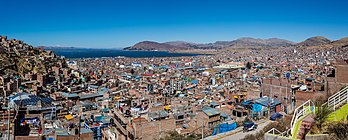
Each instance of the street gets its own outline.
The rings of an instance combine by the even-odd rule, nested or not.
[[[250,132],[243,133],[242,128],[243,130],[243,127],[239,127],[235,130],[229,132],[223,133],[213,136],[211,136],[204,139],[207,140],[238,140],[244,138],[246,135],[251,134],[255,134],[261,130],[267,125],[271,123],[272,121],[267,120],[266,122],[262,123],[259,124],[257,129],[253,131],[248,131]]]

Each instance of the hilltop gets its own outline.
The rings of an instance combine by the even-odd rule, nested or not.
[[[236,40],[230,41],[217,41],[213,43],[194,43],[182,41],[174,41],[161,43],[152,41],[143,41],[136,44],[130,47],[127,47],[123,49],[126,50],[139,50],[150,51],[157,50],[166,51],[181,50],[202,49],[222,49],[226,48],[251,47],[275,47],[290,46],[295,44],[296,43],[287,40],[275,38],[265,39],[245,38],[241,38]]]
[[[326,44],[331,42],[332,41],[324,37],[320,36],[316,36],[314,37],[309,38],[304,41],[297,44],[299,46],[316,46]]]
[[[178,51],[201,50],[220,50],[238,48],[261,48],[284,47],[295,46],[304,47],[327,46],[325,47],[336,46],[342,46],[347,45],[348,37],[333,41],[321,36],[315,36],[298,43],[290,41],[283,39],[276,38],[262,39],[246,37],[237,39],[232,41],[217,41],[213,43],[196,43],[181,41],[173,41],[161,43],[152,41],[143,41],[136,44],[132,46],[124,48],[124,50],[130,50],[153,51]]]
[[[10,75],[24,77],[27,73],[36,74],[47,74],[50,69],[54,66],[59,66],[61,67],[65,65],[65,60],[62,58],[56,55],[51,51],[46,51],[41,48],[36,48],[20,40],[12,39],[8,40],[6,36],[0,36],[0,76],[6,75]]]
[[[184,49],[182,48],[181,47],[168,44],[155,42],[151,41],[142,41],[144,42],[140,42],[131,47],[124,48],[124,50],[140,50],[153,51],[157,50],[164,51],[168,51],[178,49]]]

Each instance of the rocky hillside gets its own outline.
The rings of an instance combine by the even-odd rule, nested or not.
[[[324,37],[320,36],[316,36],[314,37],[309,38],[304,41],[297,44],[297,46],[316,46],[326,44],[331,42],[332,41]]]
[[[235,40],[228,43],[228,46],[231,47],[275,47],[290,46],[296,44],[290,41],[276,38],[264,39],[246,38],[241,38],[236,40]]]
[[[6,36],[0,36],[0,76],[7,75],[15,75],[23,77],[25,74],[29,73],[36,74],[40,73],[45,75],[51,67],[56,65],[61,66],[65,65],[65,60],[61,58],[56,56],[52,51],[45,51],[39,48],[35,48],[32,46],[27,44],[20,40],[12,39],[8,40]]]
[[[170,44],[161,43],[150,41],[142,41],[144,42],[140,42],[131,47],[124,48],[124,50],[138,50],[153,51],[157,50],[164,51],[171,50],[176,48],[176,46],[168,45]]]
[[[201,49],[220,49],[232,47],[275,47],[290,46],[295,44],[293,42],[281,39],[274,38],[268,39],[243,38],[241,38],[236,40],[230,41],[217,41],[214,43],[209,43],[203,44],[186,42],[182,41],[176,41],[161,43],[149,41],[145,41],[138,43],[133,46],[125,48],[123,49],[126,50],[147,50],[151,51],[155,50],[166,51],[180,50]]]
[[[335,47],[341,46],[348,47],[348,37],[347,37],[334,41],[330,42],[329,45],[333,45],[331,46]]]
[[[305,47],[316,46],[328,46],[326,47],[335,46],[344,46],[348,44],[348,37],[340,39],[341,40],[332,41],[324,37],[320,36],[316,36],[307,39],[299,43],[292,42],[287,40],[275,38],[266,39],[246,38],[241,38],[236,40],[230,41],[217,41],[213,43],[207,43],[203,44],[195,43],[180,41],[176,41],[161,43],[149,41],[144,41],[136,44],[130,47],[124,48],[124,50],[140,50],[151,51],[155,50],[164,51],[187,50],[198,49],[214,49],[216,50],[234,48],[246,48],[269,47],[276,47],[299,46]]]
[[[189,42],[181,41],[173,41],[169,42],[165,42],[164,44],[168,44],[174,46],[178,48],[187,49],[199,49],[203,46],[201,46],[202,44],[193,43]]]

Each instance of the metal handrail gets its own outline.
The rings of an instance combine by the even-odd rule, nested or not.
[[[276,129],[277,128],[273,128],[271,129],[265,133],[270,134],[276,135],[285,136],[284,134],[287,134],[287,131],[282,132]]]
[[[328,98],[328,101],[321,105],[324,106],[326,105],[334,110],[339,107],[343,103],[348,103],[348,86],[338,92]],[[307,111],[313,111],[314,114],[316,110],[312,110],[313,105],[314,106],[313,102],[311,105],[311,100],[307,100],[307,101],[296,108],[293,115],[291,122],[290,134],[291,133],[294,131],[295,124],[298,120],[301,117],[305,115]],[[280,136],[284,136],[284,134],[287,134],[287,131],[281,132],[275,128],[270,129],[272,130],[267,131],[267,133],[274,134],[279,133]]]
[[[344,88],[338,92],[333,95],[329,97],[327,102],[322,105],[329,105],[327,106],[333,109],[331,110],[336,110],[336,109],[341,106],[338,106],[345,102],[348,103],[348,86]]]
[[[291,122],[291,132],[295,131],[294,130],[295,124],[298,120],[301,117],[305,115],[307,111],[311,111],[311,109],[313,105],[313,102],[311,105],[311,100],[308,100],[295,109]],[[309,107],[304,107],[307,105]]]

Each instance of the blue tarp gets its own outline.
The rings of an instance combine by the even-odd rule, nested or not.
[[[252,104],[252,110],[255,112],[260,112],[262,109],[262,105],[258,104]]]
[[[212,136],[217,134],[227,132],[233,130],[237,128],[237,123],[235,122],[231,124],[223,123],[225,124],[221,124],[216,127],[215,128],[213,133]]]
[[[248,100],[241,103],[243,105],[247,105],[251,104],[251,100]]]
[[[28,121],[37,121],[41,120],[37,117],[33,117],[35,118],[24,118],[20,120],[20,123],[22,123],[27,120]]]
[[[282,103],[277,99],[267,97],[263,97],[261,98],[254,99],[254,102],[263,106],[267,107],[269,106],[274,107]]]

